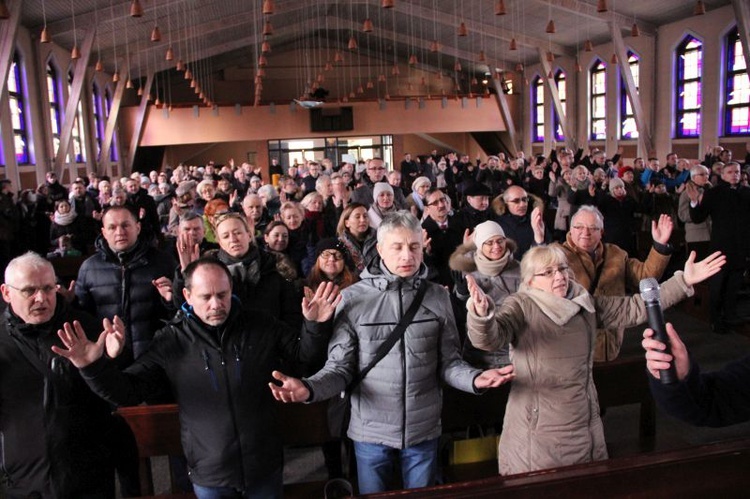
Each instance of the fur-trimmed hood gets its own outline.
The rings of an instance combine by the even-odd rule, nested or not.
[[[452,270],[461,271],[468,274],[477,271],[477,266],[474,257],[477,249],[474,243],[470,241],[457,247],[455,251],[451,255],[449,259],[449,266]],[[506,243],[507,251],[514,253],[517,247],[516,243],[511,239],[506,239]]]

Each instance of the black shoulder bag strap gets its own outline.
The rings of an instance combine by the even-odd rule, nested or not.
[[[402,337],[405,330],[412,321],[426,293],[428,285],[428,281],[423,281],[420,285],[413,301],[408,309],[385,342],[379,347],[373,360],[363,369],[357,374],[346,389],[346,392],[351,393],[359,384],[372,368],[380,362],[394,346],[398,339]]]

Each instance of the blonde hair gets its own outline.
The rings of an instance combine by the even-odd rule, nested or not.
[[[524,255],[520,264],[521,278],[524,283],[529,284],[535,273],[537,273],[542,269],[557,265],[567,265],[568,261],[564,251],[557,245],[543,245],[530,248]]]

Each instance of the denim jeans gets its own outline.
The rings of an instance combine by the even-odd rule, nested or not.
[[[438,439],[432,439],[404,449],[399,449],[377,444],[354,442],[354,447],[357,465],[359,493],[364,494],[385,491],[393,483],[396,465],[400,462],[403,488],[408,489],[434,485],[436,481],[438,464]]]
[[[283,496],[283,482],[282,469],[280,469],[270,475],[243,492],[232,487],[209,487],[193,484],[194,491],[198,499],[281,499]]]

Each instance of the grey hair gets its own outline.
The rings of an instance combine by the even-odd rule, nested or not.
[[[591,205],[582,205],[571,218],[571,227],[580,213],[590,213],[594,215],[597,220],[597,226],[600,230],[604,228],[604,218],[601,212],[595,207]]]
[[[40,255],[32,251],[29,251],[13,259],[9,262],[5,270],[4,279],[6,283],[13,280],[11,277],[16,272],[22,267],[24,267],[30,270],[40,270],[49,269],[54,274],[54,268],[51,262]]]
[[[385,238],[387,233],[400,228],[406,229],[414,233],[419,235],[420,242],[422,242],[422,228],[416,217],[409,211],[400,210],[388,214],[384,217],[377,230],[377,241],[378,245],[382,244]]]
[[[551,245],[543,245],[530,248],[524,255],[520,263],[520,269],[522,282],[528,284],[532,279],[536,273],[543,269],[556,265],[567,265],[568,261],[565,253],[559,245],[555,244]]]
[[[258,194],[254,193],[249,193],[244,197],[242,205],[244,202],[250,199],[256,199],[256,198],[260,200],[260,196]]]
[[[692,179],[696,176],[702,173],[710,173],[709,169],[704,165],[700,164],[699,164],[692,166],[690,169],[690,178]]]
[[[278,197],[278,193],[276,189],[273,185],[269,184],[266,184],[261,186],[258,190],[258,194],[264,194],[266,195],[268,199],[274,199]]]

